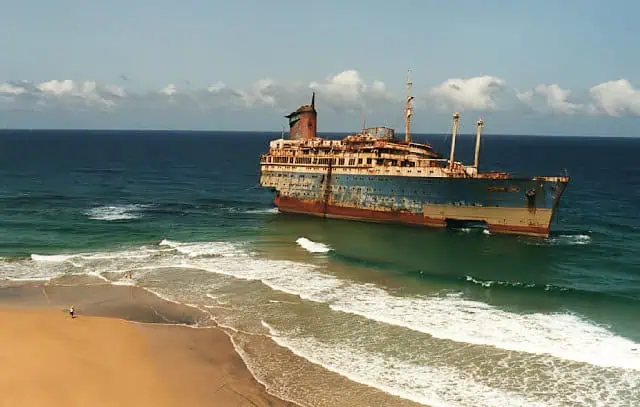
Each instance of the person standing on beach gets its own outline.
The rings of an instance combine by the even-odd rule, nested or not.
[[[69,313],[72,319],[75,318],[75,310],[73,305],[72,305],[69,310]]]

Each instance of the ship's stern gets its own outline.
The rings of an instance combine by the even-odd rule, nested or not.
[[[276,191],[276,178],[274,172],[269,170],[268,159],[268,154],[260,154],[260,164],[259,185],[264,188],[266,188],[272,191]]]

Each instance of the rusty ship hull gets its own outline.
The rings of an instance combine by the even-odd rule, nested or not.
[[[331,218],[375,222],[402,223],[442,228],[452,226],[478,225],[492,232],[545,237],[549,235],[552,220],[569,180],[568,176],[545,176],[517,177],[505,172],[479,172],[478,167],[482,120],[477,122],[475,160],[471,166],[454,160],[455,145],[459,114],[454,112],[450,157],[446,159],[427,144],[412,142],[410,137],[411,97],[407,91],[404,140],[398,140],[393,129],[382,127],[365,128],[340,140],[328,140],[317,136],[316,129],[315,93],[310,104],[302,106],[288,116],[290,129],[288,137],[270,141],[269,152],[260,156],[260,184],[275,191],[274,203],[281,212],[311,215]]]
[[[431,178],[418,176],[377,174],[364,171],[353,172],[348,169],[334,168],[330,174],[327,170],[302,168],[283,168],[279,166],[270,166],[262,170],[261,184],[276,191],[274,202],[281,212],[313,215],[330,218],[377,222],[402,223],[442,228],[456,225],[475,224],[485,226],[490,232],[538,236],[548,236],[554,212],[566,183],[559,179],[542,179],[520,178],[497,179]],[[534,200],[526,198],[526,191],[536,191]]]

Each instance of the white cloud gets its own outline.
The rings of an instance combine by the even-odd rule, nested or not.
[[[9,83],[0,83],[0,94],[17,95],[18,95],[22,94],[26,92],[26,89],[20,86],[17,86],[13,84]]]
[[[362,94],[365,90],[366,86],[358,71],[354,70],[348,70],[327,79],[324,83],[312,82],[308,86],[319,94],[336,101],[344,101],[350,103],[356,103],[360,101]]]
[[[347,70],[330,77],[321,82],[314,81],[309,84],[309,88],[313,89],[317,94],[319,99],[333,107],[337,108],[360,109],[368,105],[376,105],[380,103],[389,102],[394,100],[393,96],[387,91],[385,83],[379,80],[374,80],[368,85],[358,70]]]
[[[277,102],[274,92],[277,92],[277,85],[272,79],[268,78],[263,78],[258,81],[252,88],[250,94],[245,95],[246,100],[249,105],[256,103],[272,107],[276,106]]]
[[[547,103],[551,109],[557,112],[568,114],[572,114],[582,109],[582,105],[570,102],[568,99],[571,93],[571,91],[562,88],[556,84],[549,85],[538,85],[535,89],[536,92],[546,97]]]
[[[446,109],[464,110],[468,109],[473,110],[495,110],[497,106],[494,98],[497,91],[503,89],[505,85],[505,81],[497,77],[484,75],[476,77],[466,78],[457,78],[449,79],[434,88],[429,92],[439,106]]]
[[[218,105],[231,106],[235,108],[268,107],[275,107],[279,101],[277,95],[279,89],[279,85],[269,78],[264,78],[259,80],[245,89],[236,89],[229,87],[221,81],[216,82],[208,86],[205,92],[194,92],[199,95],[197,98],[200,103]]]
[[[520,92],[516,90],[515,93],[517,98],[523,103],[531,106],[533,102],[534,91],[533,90],[529,90],[522,92]]]
[[[69,94],[73,92],[76,87],[74,81],[70,80],[51,80],[46,82],[41,83],[36,86],[39,90],[46,93],[50,93],[59,96],[65,94]]]
[[[601,111],[611,116],[620,116],[627,113],[640,116],[640,90],[635,90],[628,80],[623,79],[605,82],[597,85],[590,88],[589,92],[596,105],[591,108],[595,111]]]
[[[210,85],[207,89],[210,92],[218,92],[225,88],[226,88],[226,86],[223,82],[219,81],[215,83]]]
[[[118,96],[112,92],[117,88],[110,85],[103,87],[99,87],[95,81],[76,82],[68,79],[66,80],[52,80],[36,84],[28,84],[31,88],[31,95],[39,96],[38,102],[45,105],[47,101],[51,102],[58,101],[68,106],[79,102],[85,106],[97,105],[102,108],[107,107],[113,107],[116,103],[106,95]],[[26,86],[27,82],[23,82]]]
[[[584,105],[571,102],[569,98],[571,95],[571,91],[562,88],[556,84],[541,84],[532,89],[522,92],[516,91],[516,97],[523,103],[540,112],[550,111],[552,112],[570,115],[584,110]]]
[[[123,88],[119,86],[115,85],[106,85],[104,89],[105,89],[105,92],[113,96],[115,96],[119,98],[124,98],[128,95],[127,94]]]
[[[164,94],[168,96],[174,95],[177,91],[177,89],[175,85],[173,84],[168,84],[167,86],[160,90],[160,93]]]
[[[377,80],[372,81],[371,91],[374,93],[382,95],[386,95],[387,91],[386,86],[384,82]]]

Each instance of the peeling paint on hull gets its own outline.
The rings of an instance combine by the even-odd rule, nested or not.
[[[544,237],[548,236],[555,208],[566,183],[529,178],[483,179],[412,177],[360,174],[334,174],[309,172],[293,167],[290,171],[276,170],[264,170],[261,175],[261,184],[276,191],[275,205],[283,212],[313,215],[331,218],[386,223],[401,223],[443,228],[450,222],[481,222],[492,232]],[[527,191],[535,191],[535,195],[530,201],[526,195]]]
[[[427,216],[426,214],[441,210],[436,206],[425,205],[425,213],[421,214],[395,211],[374,210],[332,205],[325,206],[322,201],[304,201],[287,197],[275,197],[274,203],[282,213],[291,213],[309,215],[334,219],[339,219],[379,223],[393,223],[417,225],[436,228],[445,228],[447,224],[447,217]],[[515,208],[509,211],[511,216],[504,218],[497,218],[490,213],[498,210],[503,214],[505,208],[488,207],[484,208],[475,208],[475,216],[471,217],[454,210],[450,211],[448,217],[454,219],[479,220],[487,223],[487,229],[492,233],[498,233],[524,235],[539,237],[546,237],[549,233],[549,226],[552,215],[552,210],[537,210],[535,215],[531,215],[529,210],[522,208]],[[515,224],[523,219],[533,219],[538,221],[532,225]]]

